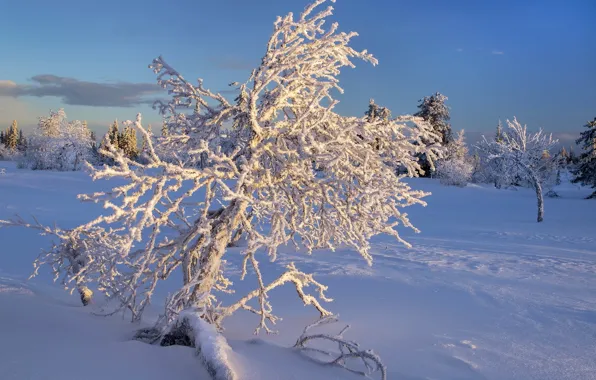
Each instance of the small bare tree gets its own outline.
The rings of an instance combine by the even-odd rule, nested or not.
[[[514,116],[513,121],[506,120],[509,130],[502,133],[501,141],[490,141],[484,137],[476,148],[485,153],[487,161],[498,160],[501,164],[501,171],[512,177],[518,177],[527,180],[535,190],[536,194],[538,211],[537,216],[537,221],[542,223],[544,216],[543,185],[549,176],[547,172],[551,173],[554,167],[551,163],[552,159],[548,153],[557,142],[551,135],[546,135],[541,129],[535,133],[528,133],[526,125],[522,126]]]
[[[280,246],[290,244],[305,248],[309,254],[315,250],[349,246],[359,253],[369,265],[372,261],[369,239],[378,234],[389,234],[407,246],[396,229],[401,225],[418,232],[401,209],[413,205],[424,205],[425,192],[411,189],[402,179],[421,170],[416,157],[423,153],[431,164],[439,152],[439,144],[431,144],[440,138],[423,118],[407,115],[389,119],[342,116],[333,111],[338,102],[332,94],[343,92],[338,80],[341,67],[354,67],[354,58],[377,64],[376,59],[366,51],[356,51],[348,45],[356,33],[339,32],[336,22],[324,30],[325,18],[331,14],[332,8],[315,11],[326,0],[315,0],[296,20],[292,14],[277,19],[263,59],[244,84],[234,84],[239,91],[235,103],[205,88],[201,79],[194,86],[160,57],[150,66],[157,75],[158,83],[172,95],[172,101],[155,105],[166,118],[164,137],[153,138],[143,126],[141,116],[125,125],[136,128],[147,143],[142,163],[131,160],[107,140],[101,153],[112,159],[115,165],[98,168],[87,165],[93,179],[118,178],[126,182],[110,191],[79,196],[84,201],[100,203],[110,212],[60,235],[63,241],[71,242],[86,259],[71,261],[67,244],[48,252],[37,263],[50,263],[55,271],[67,277],[65,283],[97,283],[100,291],[117,302],[117,310],[130,310],[133,321],[139,321],[159,282],[178,270],[182,272],[182,284],[166,301],[164,312],[156,327],[155,340],[170,332],[183,311],[187,320],[190,314],[219,327],[224,318],[241,309],[252,312],[261,318],[256,330],[270,331],[277,319],[267,298],[270,290],[290,282],[304,304],[313,306],[323,317],[331,314],[322,304],[327,287],[291,263],[271,284],[263,280],[258,256],[264,254],[275,261]],[[242,280],[252,268],[259,286],[231,305],[221,305],[216,292],[231,292],[231,281],[225,276],[223,264],[228,245],[236,239],[241,229],[245,240]],[[407,175],[396,176],[395,167],[403,167]],[[68,266],[52,264],[67,258]],[[307,287],[315,288],[315,295],[308,292]]]

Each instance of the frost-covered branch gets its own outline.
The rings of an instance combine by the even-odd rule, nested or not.
[[[335,112],[335,94],[343,92],[338,77],[342,69],[354,67],[356,59],[374,64],[378,61],[366,51],[357,51],[348,45],[356,34],[339,32],[337,24],[324,24],[333,9],[320,7],[326,1],[317,0],[296,18],[291,14],[277,19],[261,63],[244,83],[236,84],[239,94],[233,103],[207,89],[200,80],[196,86],[188,81],[160,56],[152,64],[158,83],[169,91],[172,100],[155,104],[166,120],[161,138],[152,135],[143,127],[141,115],[124,125],[140,132],[145,142],[143,160],[136,162],[106,139],[99,152],[114,164],[97,167],[86,165],[94,180],[118,178],[119,183],[109,191],[81,195],[80,200],[102,204],[105,213],[69,231],[68,238],[85,253],[83,269],[67,275],[76,280],[93,281],[106,296],[117,301],[116,311],[129,311],[134,321],[140,320],[160,282],[179,270],[182,283],[168,298],[156,330],[164,333],[185,310],[199,310],[203,319],[220,327],[224,318],[241,309],[260,315],[258,330],[267,330],[277,321],[266,293],[278,286],[292,282],[302,303],[313,306],[322,317],[330,314],[320,303],[331,300],[324,295],[326,287],[292,265],[271,284],[265,284],[256,255],[266,254],[274,262],[280,247],[291,244],[310,253],[320,249],[352,248],[371,266],[370,238],[386,233],[409,247],[398,231],[404,227],[418,232],[402,209],[414,205],[427,205],[422,199],[430,193],[412,189],[403,179],[421,172],[418,157],[422,155],[431,163],[441,156],[440,137],[423,118],[406,115],[391,118],[387,109],[382,118],[342,116]],[[228,246],[236,241],[241,232],[244,244],[245,266],[252,266],[258,287],[229,306],[220,304],[217,293],[233,291],[232,282],[227,278],[224,265]],[[66,258],[64,250],[52,250],[46,257],[49,264]],[[308,286],[314,287],[316,296],[305,291]],[[395,175],[397,167],[403,168],[404,175]],[[56,265],[57,271],[69,273],[67,269]]]
[[[294,345],[295,348],[304,352],[309,352],[314,353],[318,356],[309,356],[314,360],[320,363],[328,365],[337,365],[351,372],[368,377],[374,373],[379,371],[381,379],[385,380],[387,378],[386,369],[379,356],[371,350],[362,350],[357,342],[346,340],[343,335],[349,328],[349,325],[345,326],[338,334],[332,335],[320,333],[310,333],[312,329],[325,325],[338,322],[338,316],[331,315],[320,319],[312,324],[306,326],[303,332]],[[307,345],[317,341],[325,341],[335,343],[338,348],[338,352],[333,352],[327,349],[313,347]],[[358,370],[348,367],[347,361],[351,359],[360,360],[363,364],[365,370]],[[321,356],[326,359],[320,359]]]

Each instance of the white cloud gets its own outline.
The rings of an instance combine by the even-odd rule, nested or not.
[[[496,49],[492,51],[491,54],[496,55],[504,55],[504,52],[499,50],[496,50]]]
[[[464,49],[462,48],[457,48],[456,51],[459,52],[463,52]]]

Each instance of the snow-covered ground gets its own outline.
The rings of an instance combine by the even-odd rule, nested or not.
[[[423,231],[417,235],[404,230],[403,236],[415,246],[410,250],[387,238],[374,239],[374,265],[369,268],[356,252],[318,252],[310,256],[288,250],[274,263],[264,263],[269,279],[279,274],[279,267],[293,260],[300,269],[316,273],[316,279],[330,286],[328,296],[336,300],[327,306],[353,327],[345,335],[376,351],[386,362],[389,379],[411,380],[418,379],[572,380],[596,379],[596,201],[581,199],[590,192],[567,183],[557,188],[561,198],[546,198],[545,222],[535,223],[536,203],[533,192],[524,188],[517,191],[470,185],[465,188],[443,187],[436,180],[414,179],[413,187],[433,192],[427,208],[413,207],[408,211],[414,224]],[[48,245],[49,239],[27,229],[0,229],[0,378],[7,379],[209,379],[189,347],[154,347],[129,339],[136,327],[118,317],[99,317],[82,307],[76,295],[70,296],[53,284],[47,271],[27,282],[35,256]],[[242,369],[242,379],[353,379],[360,378],[340,369],[321,367],[289,349],[305,325],[316,319],[316,312],[301,305],[290,287],[272,291],[271,300],[275,311],[284,318],[277,326],[279,335],[253,337],[252,332],[256,322],[254,316],[241,312],[227,320],[225,336],[234,351],[236,365]],[[75,195],[107,188],[107,183],[93,182],[83,173],[36,172],[16,169],[12,163],[0,162],[7,173],[0,177],[0,220],[18,213],[24,217],[34,214],[43,223],[55,223],[69,228],[101,212],[98,205],[78,203]],[[159,311],[159,302],[176,283],[170,283],[160,289],[148,319]],[[230,273],[238,272],[239,249],[232,250],[228,256]],[[254,277],[247,284],[236,282],[239,293],[253,286]]]

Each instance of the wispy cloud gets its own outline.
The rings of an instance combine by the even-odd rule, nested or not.
[[[505,53],[503,51],[499,50],[493,49],[491,53],[491,54],[496,55],[504,55]]]
[[[80,105],[98,107],[129,107],[153,102],[147,96],[163,91],[157,84],[143,83],[131,83],[127,82],[105,83],[82,81],[76,79],[48,74],[31,77],[32,84],[20,84],[7,80],[0,80],[0,96],[19,97],[25,96],[44,97],[59,97],[65,105]]]
[[[465,50],[462,48],[457,48],[456,51],[458,52],[462,52]]]

